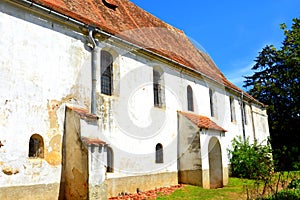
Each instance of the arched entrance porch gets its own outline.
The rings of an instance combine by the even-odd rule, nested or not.
[[[211,189],[223,187],[223,172],[222,159],[222,155],[221,146],[219,141],[216,137],[212,137],[210,140],[208,148],[209,156],[209,169],[210,183],[210,187]]]

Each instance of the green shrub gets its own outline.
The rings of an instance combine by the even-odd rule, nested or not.
[[[270,174],[272,173],[273,169],[273,163],[272,158],[271,149],[270,145],[262,145],[255,142],[251,145],[248,138],[244,141],[241,137],[233,138],[232,145],[232,149],[229,149],[228,151],[230,155],[231,170],[232,176],[237,177],[244,178],[248,178],[258,180],[263,180],[265,181],[270,178]]]
[[[268,197],[256,199],[259,200],[299,200],[300,198],[300,190],[284,189],[286,190],[282,190],[276,194],[272,194],[274,195]]]
[[[296,189],[300,190],[300,179],[294,179],[289,183],[288,188],[291,189]]]

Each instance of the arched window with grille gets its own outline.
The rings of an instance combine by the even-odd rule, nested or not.
[[[161,108],[162,107],[165,105],[164,98],[164,79],[163,74],[164,74],[161,68],[157,67],[154,67],[153,70],[153,83],[154,101],[154,106],[157,107]]]
[[[29,144],[29,150],[28,157],[31,158],[44,158],[44,144],[42,136],[41,136],[38,134],[34,134],[30,137]]]
[[[113,57],[108,51],[102,50],[101,53],[101,93],[104,94],[108,95],[112,95],[113,91]]]
[[[158,143],[156,146],[155,151],[156,149],[155,162],[158,163],[163,163],[163,148],[162,144]]]
[[[190,85],[188,85],[187,88],[187,103],[188,111],[194,111],[194,106],[193,95],[193,91]]]

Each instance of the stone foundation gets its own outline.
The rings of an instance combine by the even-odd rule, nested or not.
[[[186,171],[182,171],[178,172],[179,179],[179,183],[194,185],[198,186],[202,186],[202,171],[200,170],[184,170]]]
[[[0,188],[0,199],[3,200],[34,200],[48,200],[59,199],[59,191],[60,185],[59,183],[57,184],[46,184],[42,185],[22,186],[8,187]]]
[[[228,181],[229,178],[229,167],[224,167],[223,170],[223,183],[224,187],[225,185],[229,185],[228,184],[229,179]]]
[[[209,169],[204,169],[206,170],[202,170],[202,187],[205,189],[210,189],[210,180]]]
[[[107,187],[106,183],[104,183],[98,186],[94,186],[90,185],[89,188],[89,200],[94,200],[105,199],[109,198],[107,196]]]
[[[132,193],[132,194],[137,192],[137,188],[142,191],[151,190],[156,188],[174,185],[178,185],[178,173],[176,172],[172,172],[170,173],[163,173],[147,175],[139,176],[124,177],[120,178],[115,178],[107,179],[106,181],[108,193],[108,197],[118,196],[118,194],[125,193]]]

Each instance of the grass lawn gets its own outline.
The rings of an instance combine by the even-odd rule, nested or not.
[[[249,188],[249,195],[251,196],[252,192],[250,188],[254,186],[254,180],[241,179],[237,178],[230,177],[228,185],[222,188],[216,189],[203,189],[202,187],[187,185],[171,194],[172,195],[164,196],[162,195],[157,198],[159,200],[171,200],[175,199],[179,200],[192,200],[196,199],[201,200],[218,200],[222,199],[227,200],[242,200],[247,199],[246,188]],[[287,185],[294,178],[300,178],[300,171],[289,172],[284,172],[281,176],[281,180]],[[278,181],[279,173],[274,175],[272,182],[277,183]],[[262,185],[259,187],[262,189]],[[283,187],[279,187],[279,189],[281,188]],[[274,188],[275,190],[275,185]]]
[[[187,185],[180,189],[176,191],[172,194],[168,196],[160,196],[156,199],[161,200],[171,200],[175,199],[186,200],[198,199],[203,200],[215,200],[226,199],[231,200],[246,199],[246,196],[243,188],[244,188],[245,185],[253,183],[252,181],[248,180],[244,180],[236,178],[229,178],[229,184],[223,188],[207,190],[200,187],[196,186]]]

